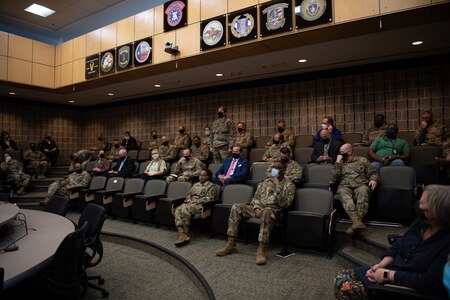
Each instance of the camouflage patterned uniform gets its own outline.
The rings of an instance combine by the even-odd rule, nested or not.
[[[414,145],[419,145],[423,144],[440,146],[442,145],[442,141],[446,136],[447,138],[447,133],[445,127],[437,122],[433,122],[433,124],[424,129],[420,127],[416,130],[414,137]]]
[[[46,157],[43,153],[38,150],[33,151],[31,149],[24,152],[23,159],[29,161],[29,166],[33,167],[34,168],[37,175],[42,176],[48,169],[48,162]]]
[[[210,153],[210,149],[207,144],[202,144],[198,147],[197,147],[194,145],[190,147],[191,152],[193,156],[197,158],[201,161],[203,162],[207,162],[209,159]]]
[[[290,149],[292,154],[292,150],[291,149],[287,143],[283,143],[281,144],[273,144],[267,149],[262,158],[263,161],[267,161],[267,159],[272,158],[276,158],[276,161],[280,161],[280,150],[282,147],[286,147]]]
[[[284,142],[285,146],[294,147],[295,143],[295,136],[292,130],[286,128],[281,134],[283,135]],[[276,134],[281,132],[276,131],[273,135],[268,144],[271,145],[272,145],[273,139],[275,135]]]
[[[173,162],[177,157],[177,148],[173,145],[161,145],[159,149],[161,153],[161,157],[164,161],[169,162]]]
[[[191,157],[188,161],[181,164],[177,162],[175,170],[175,174],[179,176],[178,177],[172,176],[168,176],[166,179],[166,183],[170,183],[174,181],[187,181],[191,182],[194,178],[199,176],[200,172],[204,166],[202,162],[197,158],[195,157]],[[187,176],[183,176],[184,171],[189,173],[189,175]]]
[[[236,130],[233,121],[224,117],[219,119],[215,120],[211,129],[210,139],[210,143],[213,149],[213,155],[215,163],[223,163],[226,158],[230,157],[230,153],[229,149],[234,143]]]
[[[98,140],[94,143],[93,148],[100,150],[105,150],[106,148],[106,142],[102,140]]]
[[[161,140],[157,138],[155,139],[151,138],[153,139],[149,141],[149,147],[148,149],[150,150],[159,148],[161,146],[160,141]]]
[[[371,127],[365,131],[362,140],[363,145],[368,146],[370,146],[374,140],[378,137],[383,137],[385,134],[387,127],[388,126],[384,125],[379,128],[375,127],[376,126]]]
[[[286,166],[285,177],[289,177],[287,178],[292,181],[301,180],[303,175],[303,167],[295,161],[291,159],[289,159],[289,161]],[[272,169],[272,165],[267,169],[266,173],[266,177],[268,178],[272,177],[271,173]]]
[[[353,160],[336,164],[333,174],[332,182],[339,183],[337,194],[345,210],[349,214],[352,212],[356,212],[361,218],[364,217],[368,210],[369,205],[370,189],[368,185],[369,181],[372,180],[378,181],[378,174],[375,168],[370,164],[369,160],[363,157],[355,156]],[[356,201],[356,207],[354,203],[354,197]]]
[[[61,180],[57,180],[48,186],[48,195],[50,196],[55,195],[68,196],[69,192],[66,187],[67,185],[71,187],[83,187],[83,188],[87,187],[91,179],[89,172],[84,171],[80,173],[75,172],[71,173],[66,179]]]
[[[178,150],[187,149],[189,148],[191,143],[191,139],[189,135],[185,133],[181,134],[176,135],[174,142],[175,148],[176,146]]]
[[[216,199],[217,187],[216,185],[209,181],[208,181],[204,183],[197,182],[193,185],[190,190],[185,200],[191,200],[191,203],[185,203],[179,206],[175,211],[175,223],[177,227],[189,227],[191,222],[191,216],[202,212],[202,203],[207,202],[205,201]]]
[[[235,142],[236,145],[240,145],[243,148],[250,148],[253,146],[254,142],[254,138],[252,134],[249,131],[245,130],[246,131],[238,132],[237,134]]]
[[[280,209],[287,207],[291,204],[295,193],[295,186],[289,181],[283,180],[277,185],[274,184],[270,178],[260,183],[250,204],[241,203],[233,205],[230,214],[228,221],[228,228],[227,235],[231,237],[237,237],[240,222],[242,218],[255,217],[254,209],[258,208],[262,210],[261,218],[263,221],[261,224],[258,239],[259,242],[268,243],[272,228],[275,222],[280,224],[281,220]]]
[[[0,166],[2,172],[6,173],[7,177],[6,178],[7,181],[13,181],[15,186],[18,188],[22,187],[26,188],[29,184],[31,179],[30,175],[24,173],[22,163],[14,159],[12,159],[8,162],[3,161]]]

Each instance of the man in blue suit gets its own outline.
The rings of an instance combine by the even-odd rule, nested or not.
[[[213,182],[219,185],[223,186],[236,183],[241,183],[245,181],[248,177],[250,168],[250,164],[248,160],[240,157],[242,150],[241,146],[235,144],[232,148],[232,157],[225,160],[219,169],[215,174]]]

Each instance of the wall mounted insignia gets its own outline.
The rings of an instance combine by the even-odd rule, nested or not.
[[[132,47],[132,43],[124,45],[123,45],[117,48],[117,58],[116,60],[117,64],[116,69],[117,71],[121,71],[131,67],[133,64],[132,65],[133,52]]]
[[[332,0],[296,0],[295,3],[296,28],[303,28],[317,25],[332,22]]]
[[[168,31],[182,27],[187,26],[187,0],[177,0],[173,1],[169,1],[164,4],[164,31]]]
[[[85,58],[85,77],[86,79],[90,79],[98,77],[100,73],[100,70],[99,65],[100,67],[99,60],[100,62],[99,54],[95,54]]]
[[[103,75],[110,74],[115,72],[115,49],[112,49],[101,53],[100,58],[100,74]]]
[[[148,64],[152,62],[152,38],[150,37],[134,42],[134,51],[133,49],[134,57],[134,66],[140,66],[146,64]]]
[[[226,16],[221,16],[223,17],[218,17],[213,19],[207,20],[201,22],[201,32],[200,41],[201,39],[200,50],[202,51],[211,49],[226,45],[226,34],[225,30],[226,26]]]
[[[285,0],[280,0],[278,1],[271,1],[260,6],[260,36],[264,37],[270,35],[290,31],[293,29],[292,24],[292,2]]]

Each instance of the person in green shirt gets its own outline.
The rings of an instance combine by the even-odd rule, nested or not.
[[[388,166],[404,166],[406,161],[410,158],[410,149],[406,141],[397,137],[398,129],[397,125],[394,123],[388,123],[386,131],[385,136],[376,138],[372,143],[369,149],[369,157],[373,160],[371,164],[375,169],[379,171],[381,167]]]

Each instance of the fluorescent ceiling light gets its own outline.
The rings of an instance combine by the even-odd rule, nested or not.
[[[217,72],[216,77],[222,77],[224,75],[222,73],[218,73]]]
[[[69,103],[74,103],[76,101],[72,100],[69,100]]]
[[[13,92],[9,92],[9,95],[15,95],[17,93]]]
[[[106,95],[110,96],[114,96],[114,93],[109,93]]]
[[[158,88],[162,86],[159,84],[156,84],[153,86]]]
[[[301,63],[305,63],[308,61],[305,59],[299,59],[298,62]]]
[[[42,17],[47,17],[55,13],[55,11],[48,8],[40,5],[38,4],[33,4],[26,8],[25,7],[25,11],[38,15]]]
[[[417,40],[419,41],[416,41],[412,42],[412,45],[417,46],[423,44],[423,41]]]

